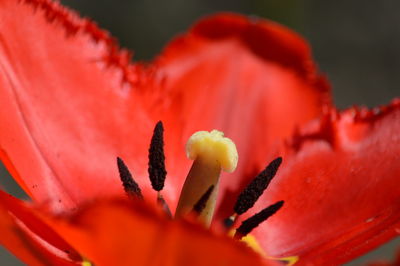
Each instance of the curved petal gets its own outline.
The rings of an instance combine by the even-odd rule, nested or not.
[[[201,226],[187,222],[169,219],[163,214],[156,214],[147,206],[138,203],[123,201],[104,201],[84,207],[75,215],[66,219],[49,219],[58,232],[62,235],[92,262],[96,265],[156,265],[177,266],[191,265],[195,266],[206,265],[277,265],[272,261],[263,261],[261,257],[242,244],[231,239],[226,236],[217,236]]]
[[[0,156],[13,175],[33,199],[48,204],[55,210],[75,206],[79,202],[98,196],[124,193],[118,178],[115,156],[123,157],[146,193],[150,190],[147,174],[147,151],[153,127],[158,120],[163,120],[166,128],[166,152],[169,175],[164,195],[174,207],[189,164],[184,157],[184,143],[193,131],[216,128],[223,130],[236,141],[242,158],[237,177],[248,174],[264,166],[280,144],[279,140],[289,135],[295,126],[318,116],[325,103],[329,101],[325,80],[317,74],[307,45],[302,39],[286,28],[267,21],[246,18],[238,15],[226,14],[205,19],[186,34],[172,42],[150,68],[146,68],[137,64],[130,65],[127,51],[119,51],[111,38],[88,20],[78,18],[74,13],[49,0],[5,0],[0,2],[0,103],[4,112],[0,112]],[[234,190],[241,179],[232,177],[224,186]]]
[[[25,204],[0,190],[0,228],[1,234],[0,243],[12,252],[19,258],[26,263],[30,265],[80,265],[82,260],[79,254],[68,244],[29,209]]]
[[[254,232],[269,255],[278,256],[298,255],[304,263],[315,263],[312,265],[340,264],[362,254],[400,234],[400,188],[399,184],[400,172],[400,101],[396,100],[391,105],[371,110],[353,108],[341,113],[332,111],[317,123],[311,125],[298,135],[288,147],[284,156],[284,162],[269,189],[254,209],[260,208],[278,200],[285,200],[285,206],[273,217]]]
[[[203,19],[186,34],[175,39],[155,62],[157,78],[165,90],[160,96],[159,108],[170,111],[161,116],[163,121],[183,125],[172,132],[174,139],[170,138],[167,143],[172,143],[174,147],[181,147],[194,131],[219,129],[235,142],[239,153],[239,164],[234,174],[222,179],[223,201],[224,211],[228,210],[233,202],[230,197],[231,193],[241,188],[243,183],[266,165],[279,152],[283,139],[291,135],[294,128],[320,115],[325,107],[330,106],[329,87],[324,78],[318,74],[311,57],[309,47],[304,40],[289,29],[269,21],[227,13]],[[184,159],[184,154],[177,151],[169,162],[179,166]],[[185,167],[180,175],[185,175],[188,168],[187,162]],[[220,212],[219,216],[227,215]]]
[[[81,201],[97,196],[123,193],[116,166],[116,156],[124,158],[135,174],[141,176],[146,176],[146,151],[154,124],[145,112],[146,98],[142,95],[144,91],[138,89],[138,65],[128,65],[129,59],[128,53],[118,50],[116,45],[106,32],[99,30],[92,22],[80,18],[74,13],[62,7],[56,2],[45,0],[6,0],[0,2],[0,103],[3,110],[0,114],[0,157],[22,187],[36,201],[48,204],[55,210],[74,206]]]
[[[0,190],[0,227],[2,235],[0,242],[26,263],[30,265],[81,265],[83,259],[79,254],[83,254],[97,265],[235,265],[243,265],[247,263],[254,265],[278,265],[271,261],[265,261],[257,254],[244,245],[226,236],[218,236],[199,225],[183,221],[178,221],[167,218],[163,212],[156,212],[151,207],[140,202],[133,202],[125,200],[112,200],[93,203],[79,209],[77,213],[73,215],[65,213],[62,217],[55,217],[43,212],[39,209],[35,209]]]

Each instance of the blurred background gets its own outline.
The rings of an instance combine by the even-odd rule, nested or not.
[[[103,28],[108,30],[119,40],[121,45],[135,52],[134,60],[151,60],[173,36],[184,31],[200,17],[220,11],[232,11],[274,20],[293,29],[305,37],[311,45],[315,59],[322,72],[326,73],[332,84],[335,103],[340,108],[345,108],[353,104],[371,106],[386,104],[393,98],[400,95],[400,18],[399,14],[400,2],[393,0],[377,0],[373,1],[357,0],[346,1],[290,0],[171,0],[165,1],[153,0],[61,0],[63,4],[79,11],[81,15],[92,18]],[[393,259],[396,247],[400,247],[400,240],[396,239],[383,247],[347,265],[365,265],[367,261],[379,259]],[[26,196],[6,173],[4,167],[0,165],[1,184],[11,193],[20,197]],[[1,265],[23,265],[1,248],[0,253]]]

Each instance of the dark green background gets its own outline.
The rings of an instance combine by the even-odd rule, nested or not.
[[[66,0],[61,2],[76,9],[83,15],[91,17],[120,40],[121,45],[135,52],[134,60],[148,60],[155,56],[174,35],[184,31],[195,21],[202,16],[220,11],[233,11],[275,20],[301,33],[311,44],[314,56],[321,70],[327,74],[332,84],[335,103],[342,109],[354,104],[372,106],[387,103],[396,96],[400,96],[400,48],[400,2],[384,0],[325,1],[321,0],[252,0],[248,1],[228,0],[167,0]],[[348,265],[362,265],[370,258],[392,258],[396,246],[400,246],[400,240],[397,240],[364,258],[358,260]],[[0,181],[10,193],[20,196],[24,195],[16,186],[9,176],[3,173]],[[22,265],[3,250],[0,250],[1,265]],[[0,172],[5,173],[4,168]]]

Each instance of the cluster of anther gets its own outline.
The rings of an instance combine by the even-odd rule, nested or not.
[[[255,177],[239,195],[233,209],[234,214],[224,220],[224,225],[228,230],[233,226],[238,216],[248,211],[256,202],[268,186],[272,179],[276,174],[279,167],[283,159],[279,157],[274,160],[260,173]],[[161,121],[156,124],[151,141],[149,152],[149,166],[148,168],[149,176],[153,189],[158,192],[157,201],[170,217],[172,217],[171,211],[162,196],[161,191],[164,186],[166,175],[164,150],[163,131],[164,131],[162,122]],[[240,239],[247,235],[255,228],[274,214],[283,206],[284,202],[280,201],[267,207],[244,221],[241,224],[236,230],[234,237]],[[134,180],[128,168],[121,158],[117,157],[117,162],[120,178],[123,184],[124,189],[128,196],[134,198],[143,199],[141,191],[138,185]],[[205,207],[214,189],[214,185],[211,185],[198,200],[193,206],[192,212],[196,214],[200,215]]]
[[[235,214],[231,216],[224,221],[226,227],[231,227],[238,215],[244,214],[246,212],[253,206],[266,189],[270,183],[272,179],[276,174],[279,167],[282,162],[282,158],[279,157],[274,160],[262,171],[255,177],[239,195],[236,202],[234,206],[234,210]],[[237,229],[235,234],[235,238],[241,238],[251,232],[254,228],[277,212],[283,205],[285,201],[279,201],[274,204],[265,208],[260,212],[254,215],[246,220],[242,222],[241,226]]]

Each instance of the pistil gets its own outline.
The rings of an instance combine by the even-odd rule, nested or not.
[[[237,166],[238,156],[235,144],[229,139],[224,137],[223,133],[214,129],[212,132],[202,131],[197,132],[191,136],[186,145],[186,151],[188,158],[194,160],[193,164],[182,189],[175,215],[175,217],[182,217],[192,211],[195,205],[209,188],[213,186],[213,188],[204,207],[199,214],[199,218],[207,227],[211,223],[215,208],[217,196],[219,180],[221,170],[228,172],[233,172]]]

